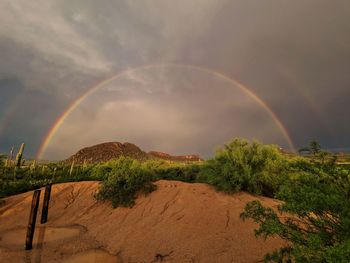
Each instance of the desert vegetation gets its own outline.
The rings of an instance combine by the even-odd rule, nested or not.
[[[250,218],[260,225],[255,231],[255,235],[265,237],[278,236],[287,241],[289,245],[266,256],[264,261],[285,262],[350,262],[350,177],[349,168],[335,164],[335,158],[325,162],[323,155],[310,161],[299,158],[291,162],[287,176],[280,183],[274,195],[277,199],[284,201],[278,207],[277,211],[264,207],[257,201],[249,202],[241,215],[242,219]]]
[[[322,150],[318,143],[312,142],[308,149],[308,157],[285,155],[276,145],[264,145],[256,141],[252,142],[240,139],[234,139],[217,151],[214,157],[208,160],[194,163],[182,163],[165,160],[150,159],[141,161],[126,157],[102,163],[73,165],[65,163],[54,163],[43,165],[32,164],[25,166],[12,166],[4,162],[4,155],[0,163],[0,198],[40,187],[49,183],[94,180],[101,181],[100,187],[95,196],[97,200],[110,200],[113,206],[132,206],[138,194],[147,194],[156,189],[154,182],[161,179],[205,183],[229,194],[242,191],[279,199],[281,203],[276,211],[265,207],[257,201],[249,202],[241,215],[242,220],[252,219],[259,225],[254,234],[264,237],[278,236],[287,241],[288,245],[266,256],[264,261],[285,262],[350,262],[350,169],[348,165],[339,165],[336,157]]]

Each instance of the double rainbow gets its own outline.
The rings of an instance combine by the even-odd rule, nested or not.
[[[234,87],[238,88],[250,97],[257,103],[267,112],[279,129],[284,137],[289,146],[292,151],[295,151],[295,148],[290,136],[287,131],[287,130],[277,116],[266,103],[248,88],[239,82],[233,79],[226,75],[211,69],[197,66],[196,65],[178,64],[152,64],[128,69],[120,72],[107,78],[93,86],[88,89],[85,93],[80,96],[60,115],[47,134],[44,139],[37,153],[37,159],[41,159],[47,148],[58,130],[70,114],[88,97],[100,89],[105,85],[119,78],[137,71],[148,69],[154,69],[168,67],[197,70],[206,73],[210,74],[229,83]]]

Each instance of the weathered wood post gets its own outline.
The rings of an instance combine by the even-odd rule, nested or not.
[[[48,214],[49,205],[51,190],[52,184],[47,184],[45,188],[44,198],[42,210],[41,217],[41,224],[45,224],[47,222]]]
[[[31,250],[32,248],[32,244],[35,228],[37,214],[39,203],[41,190],[35,190],[33,194],[31,208],[28,225],[27,230],[26,241],[25,246],[25,250]]]

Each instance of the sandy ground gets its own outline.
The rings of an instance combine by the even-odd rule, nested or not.
[[[53,186],[50,204],[48,222],[44,225],[40,225],[41,207],[39,207],[37,226],[34,238],[33,251],[24,251],[24,244],[32,196],[32,192],[22,194],[7,198],[5,204],[0,207],[0,262],[144,262],[148,263],[156,262],[257,262],[261,260],[264,254],[281,246],[283,242],[278,239],[271,239],[265,240],[255,238],[253,231],[256,226],[252,221],[243,221],[238,217],[247,202],[258,199],[265,205],[272,207],[277,206],[277,200],[253,196],[246,193],[240,193],[233,195],[227,195],[216,191],[210,186],[203,184],[191,184],[173,181],[160,181],[156,183],[159,188],[146,197],[141,196],[137,199],[136,204],[133,208],[112,208],[110,202],[98,202],[92,197],[98,187],[98,182],[65,183]],[[44,190],[40,196],[43,198]]]

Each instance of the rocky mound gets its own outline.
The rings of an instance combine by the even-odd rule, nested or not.
[[[78,152],[67,159],[66,162],[71,162],[74,160],[75,163],[81,164],[85,162],[92,163],[100,162],[104,162],[108,161],[112,159],[116,159],[122,156],[129,157],[140,160],[147,159],[147,154],[134,144],[126,142],[127,143],[113,142],[107,142],[84,148],[78,151]]]
[[[0,261],[4,263],[9,262],[142,262],[228,262],[259,262],[266,253],[285,244],[279,239],[269,239],[265,241],[261,238],[255,238],[253,230],[258,226],[251,221],[242,221],[239,216],[247,202],[258,199],[266,206],[274,207],[279,203],[275,200],[256,196],[245,193],[230,195],[215,191],[212,187],[204,184],[191,184],[173,181],[157,181],[157,190],[146,196],[140,196],[132,208],[119,208],[113,209],[110,202],[98,202],[92,197],[98,187],[99,182],[88,182],[57,184],[53,186],[49,210],[48,222],[44,225],[40,224],[41,207],[39,207],[37,226],[33,243],[33,250],[24,253],[25,232],[28,220],[32,196],[32,191],[7,198],[0,208]],[[44,195],[42,190],[40,205]]]
[[[198,155],[193,155],[173,156],[166,153],[154,151],[147,153],[142,150],[134,144],[126,142],[127,143],[113,142],[107,142],[84,148],[80,150],[75,154],[64,161],[70,164],[73,160],[77,164],[82,164],[85,162],[89,163],[104,162],[108,161],[112,159],[117,159],[122,156],[129,157],[139,160],[143,160],[151,158],[155,159],[154,158],[172,161],[185,162],[199,161],[202,160]]]

